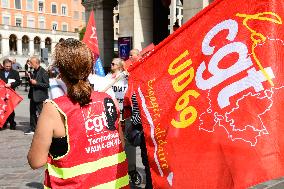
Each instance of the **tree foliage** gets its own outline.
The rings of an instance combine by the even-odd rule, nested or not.
[[[85,32],[86,32],[86,27],[83,27],[79,32],[79,39],[82,40],[83,40]]]

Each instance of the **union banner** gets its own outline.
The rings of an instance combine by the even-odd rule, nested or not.
[[[12,112],[17,105],[22,101],[22,97],[21,97],[13,90],[5,87],[5,82],[1,80],[0,81],[0,128],[2,128],[6,121],[6,120]]]
[[[154,188],[234,189],[247,188],[267,180],[284,176],[284,118],[281,114],[284,106],[284,1],[266,0],[217,0],[185,24],[174,33],[157,46],[149,56],[130,69],[129,86],[134,88],[138,98],[146,140],[150,166]]]

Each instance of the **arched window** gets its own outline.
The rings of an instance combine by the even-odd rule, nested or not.
[[[16,35],[12,34],[11,34],[9,38],[9,45],[10,55],[16,55],[17,53],[17,39]]]
[[[45,40],[45,48],[47,48],[48,49],[48,53],[51,53],[51,38],[47,37]]]
[[[24,35],[22,38],[22,54],[27,56],[29,53],[29,40],[28,36]]]
[[[41,40],[37,35],[34,39],[34,53],[35,55],[39,55],[40,53],[40,44]]]

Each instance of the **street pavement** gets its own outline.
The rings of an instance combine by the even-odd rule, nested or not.
[[[24,99],[17,107],[15,111],[16,113],[17,130],[13,130],[7,129],[0,131],[0,189],[42,189],[43,187],[44,169],[32,170],[29,166],[26,158],[30,144],[33,136],[25,135],[24,136],[24,132],[29,129],[29,101],[27,97],[27,92],[25,92],[23,87],[19,87],[17,91]],[[273,180],[263,183],[251,188],[252,189],[284,189],[284,177],[277,179]],[[145,185],[145,175],[143,171],[143,167],[140,156],[140,152],[137,147],[137,170],[142,174],[143,178],[143,182],[140,186],[135,188],[143,188]]]

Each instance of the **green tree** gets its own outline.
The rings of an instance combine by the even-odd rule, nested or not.
[[[86,27],[83,27],[79,32],[80,41],[81,40],[83,40],[85,32],[86,32]]]

